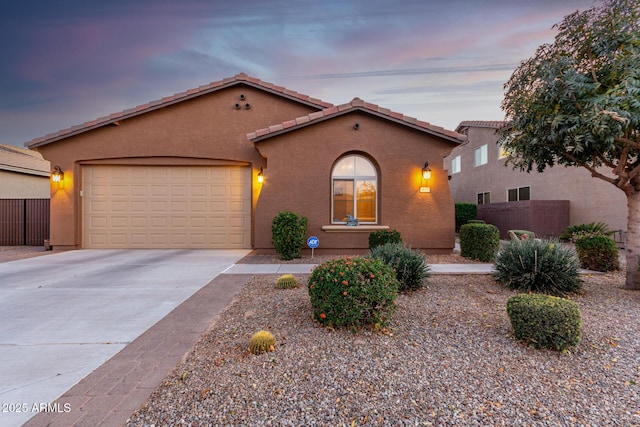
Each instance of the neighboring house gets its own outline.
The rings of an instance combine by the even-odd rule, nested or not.
[[[0,144],[0,180],[2,184],[0,188],[0,245],[5,246],[27,245],[38,246],[43,245],[49,236],[49,208],[50,186],[49,182],[50,170],[50,163],[43,159],[41,153],[9,145]]]
[[[50,167],[50,163],[43,159],[42,155],[35,151],[4,144],[0,144],[0,180],[2,184],[0,187],[0,199],[38,199],[50,197],[49,185]]]
[[[389,228],[400,231],[406,244],[432,252],[450,252],[455,244],[453,202],[441,160],[465,139],[462,135],[356,99],[346,104],[335,106],[242,74],[40,138],[27,144],[64,171],[64,180],[51,186],[51,245],[56,249],[91,248],[242,248],[271,249],[271,221],[282,209],[308,217],[308,235],[317,235],[321,249],[366,249],[370,231]],[[359,226],[346,226],[347,214],[359,219]],[[430,162],[431,179],[422,178],[426,162]]]
[[[455,202],[477,203],[481,212],[484,204],[511,203],[515,206],[521,201],[568,201],[569,210],[566,225],[575,225],[593,222],[605,222],[611,230],[626,230],[627,211],[626,196],[612,185],[597,178],[593,178],[585,168],[556,166],[546,169],[542,174],[535,171],[528,173],[513,169],[512,165],[505,166],[506,157],[497,143],[501,135],[500,130],[507,123],[500,121],[462,121],[455,130],[467,136],[467,141],[456,148],[445,158],[444,167],[449,172],[451,191]],[[541,209],[540,216],[546,214],[544,205],[540,203]],[[549,221],[545,217],[541,221]]]

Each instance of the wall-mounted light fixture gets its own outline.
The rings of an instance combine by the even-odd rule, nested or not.
[[[260,170],[257,176],[257,179],[258,183],[263,183],[264,181],[264,176],[263,169],[264,168],[260,167]]]
[[[422,184],[420,187],[419,191],[422,193],[430,193],[430,185],[429,181],[430,181],[432,175],[432,171],[429,165],[428,161],[426,161],[423,168],[422,169]]]
[[[426,161],[423,168],[422,169],[422,175],[423,179],[427,180],[431,179],[432,170],[431,169],[429,166],[429,162],[427,161]]]
[[[51,173],[51,178],[53,182],[59,182],[63,181],[64,177],[64,173],[59,166],[56,165]]]

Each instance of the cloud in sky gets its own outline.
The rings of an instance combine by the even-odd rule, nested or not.
[[[552,25],[571,12],[593,6],[592,0],[529,0],[525,2],[505,0],[402,0],[393,2],[378,0],[274,1],[150,0],[124,1],[70,0],[59,2],[24,0],[6,5],[0,20],[0,41],[6,59],[0,62],[0,142],[19,145],[36,137],[242,72],[336,104],[347,102],[356,96],[414,117],[453,129],[462,120],[502,120],[500,106],[502,87],[519,62],[531,56],[540,44],[553,41]]]

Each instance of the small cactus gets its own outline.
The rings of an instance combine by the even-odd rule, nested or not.
[[[275,337],[270,332],[262,330],[256,333],[251,337],[249,345],[249,351],[253,354],[260,354],[269,351],[275,351]]]
[[[276,288],[281,289],[297,288],[298,284],[297,279],[291,274],[285,274],[278,278],[276,282]]]

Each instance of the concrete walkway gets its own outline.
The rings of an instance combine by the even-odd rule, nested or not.
[[[310,274],[312,270],[318,264],[235,264],[223,272],[224,274]],[[432,275],[443,274],[491,274],[493,271],[493,264],[475,263],[469,263],[467,264],[430,264],[430,271]]]

